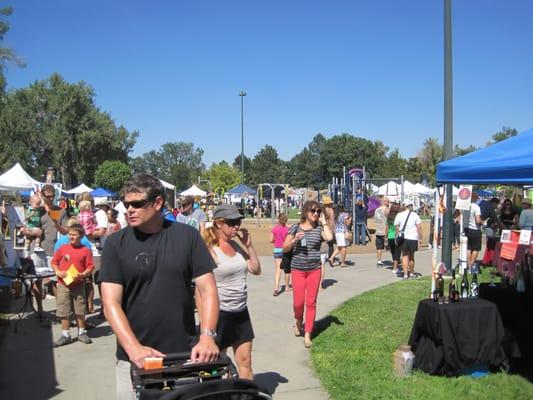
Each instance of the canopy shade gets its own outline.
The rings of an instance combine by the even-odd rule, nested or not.
[[[253,189],[244,184],[240,184],[235,187],[231,189],[226,193],[229,194],[237,194],[235,195],[247,193],[249,195],[255,195],[256,193],[257,192]]]
[[[207,193],[199,188],[195,185],[193,184],[190,188],[180,193],[181,196],[205,196]]]
[[[436,177],[437,183],[494,184],[533,184],[533,128],[520,134],[477,151],[452,159],[444,161],[438,164]]]
[[[0,190],[12,190],[16,191],[21,190],[26,190],[34,188],[35,185],[40,185],[40,182],[32,178],[23,168],[18,162],[13,167],[0,176]]]
[[[163,186],[167,189],[171,190],[175,190],[175,185],[173,185],[161,179],[159,179]]]
[[[89,193],[94,197],[116,197],[117,195],[116,193],[106,189],[102,188],[98,188],[94,190]]]
[[[65,192],[65,193],[70,194],[79,194],[87,192],[91,192],[94,190],[83,183],[78,186],[72,189]]]

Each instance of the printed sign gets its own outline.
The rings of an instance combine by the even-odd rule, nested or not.
[[[500,241],[503,243],[511,243],[511,230],[502,230],[501,235]]]
[[[458,192],[456,204],[455,208],[459,210],[463,210],[466,211],[470,210],[470,206],[472,193],[472,185],[461,185]]]
[[[519,244],[529,246],[531,237],[531,230],[525,229],[523,229],[520,231]]]

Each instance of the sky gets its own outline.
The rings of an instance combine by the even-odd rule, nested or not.
[[[444,0],[246,1],[242,0],[148,1],[0,0],[0,5],[15,8],[4,44],[13,48],[26,63],[26,68],[7,67],[8,89],[21,88],[57,72],[70,82],[84,81],[94,89],[96,105],[129,130],[140,134],[132,156],[159,149],[165,142],[189,142],[204,150],[205,165],[225,160],[231,163],[241,151],[241,89],[248,93],[244,100],[244,154],[252,159],[265,144],[275,147],[283,160],[288,160],[307,146],[318,132],[328,137],[343,133],[384,142],[391,150],[397,148],[404,157],[416,156],[426,138],[437,137],[442,144],[444,128]],[[504,126],[524,131],[533,127],[533,0],[464,0],[452,2],[453,58],[454,144],[482,146]]]

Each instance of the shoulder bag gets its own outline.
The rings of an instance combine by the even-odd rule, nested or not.
[[[396,246],[401,246],[403,243],[405,238],[404,237],[404,233],[406,226],[408,220],[412,211],[410,210],[406,219],[403,225],[403,226],[395,240]]]

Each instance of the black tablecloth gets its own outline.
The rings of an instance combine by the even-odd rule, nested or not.
[[[519,358],[529,359],[533,360],[533,289],[529,288],[525,293],[518,293],[514,287],[501,288],[500,284],[491,287],[489,283],[480,284],[480,297],[492,302],[497,306],[506,331],[508,342],[506,348],[509,356]]]
[[[493,367],[498,367],[507,361],[503,348],[504,334],[504,327],[497,308],[493,303],[485,300],[467,300],[456,303],[440,304],[426,298],[419,303],[409,342],[415,355],[414,367],[427,373],[441,375],[454,376],[460,373],[463,369],[473,367],[480,364],[487,364]]]

